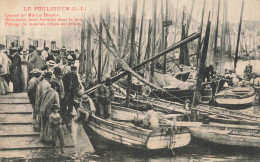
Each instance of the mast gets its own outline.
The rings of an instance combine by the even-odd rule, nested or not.
[[[133,8],[132,13],[131,30],[131,41],[130,46],[131,44],[130,50],[130,54],[129,65],[131,68],[133,61],[133,57],[135,50],[134,52],[135,46],[135,34],[136,20],[137,4],[137,0],[134,0]],[[131,73],[128,73],[127,83],[128,81],[127,90],[126,103],[127,107],[128,107],[130,100],[130,94],[131,78]]]
[[[79,73],[81,77],[82,77],[85,70],[85,66],[84,62],[85,58],[85,20],[82,20],[81,36],[81,49],[80,58],[81,58],[80,60]]]
[[[162,31],[161,36],[161,49],[159,50],[163,51],[164,50],[165,42],[164,44],[165,39],[164,26],[163,22],[164,18],[164,13],[163,4],[163,0],[161,0],[161,33]],[[166,69],[165,71],[164,67],[164,63],[165,64],[164,60],[166,59],[166,55],[164,55],[163,60],[163,73],[165,74]]]
[[[157,13],[156,15],[157,11],[157,6],[156,8],[157,4],[157,1],[155,0],[153,0],[153,24],[152,33],[153,31],[152,36],[152,56],[155,56],[156,40],[156,21]],[[151,76],[154,77],[154,72],[155,60],[153,60],[151,64]]]
[[[186,36],[188,35],[188,32],[191,20],[193,11],[194,4],[194,0],[192,0],[192,5],[190,14],[186,27],[185,37]]]
[[[98,62],[98,84],[101,83],[102,78],[101,73],[102,68],[101,70],[101,65],[102,59],[101,61],[102,57],[102,40],[101,42],[102,36],[102,27],[103,29],[102,24],[102,16],[100,13],[99,31],[99,47],[98,51],[99,49]]]
[[[164,34],[165,38],[163,39],[165,39],[163,49],[166,49],[167,47],[167,41],[168,29],[168,25],[166,26],[165,35]],[[166,74],[166,67],[167,61],[166,63],[167,57],[167,55],[164,55],[163,69],[163,73]],[[168,0],[166,0],[166,18],[165,19],[167,20],[165,20],[167,24],[168,18],[168,4],[169,6]],[[163,31],[164,29],[164,24],[163,26]]]
[[[210,28],[211,24],[210,19],[210,11],[209,14],[207,24],[206,31],[204,39],[204,43],[202,51],[202,54],[200,59],[199,72],[197,78],[196,88],[194,94],[193,101],[192,105],[195,106],[199,103],[199,95],[202,85],[201,87],[203,80],[203,76],[204,70],[206,66],[206,63],[205,65],[207,55],[209,39],[210,35]]]
[[[226,0],[224,0],[223,7],[223,20],[222,24],[221,39],[221,56],[219,66],[220,64],[219,69],[219,73],[223,74],[222,73],[222,70],[224,66],[224,60],[226,48],[226,13],[227,15],[226,6]]]
[[[177,5],[176,14],[175,25],[174,38],[174,44],[176,42],[177,30],[177,28],[178,24],[177,26],[178,18],[178,0],[177,1]],[[175,56],[175,51],[173,51],[173,59]]]
[[[217,46],[218,32],[219,17],[220,5],[220,0],[218,0],[218,6],[217,19],[216,28],[215,39],[214,52],[214,56],[216,59],[217,51]]]
[[[237,62],[238,56],[238,52],[240,37],[241,27],[243,14],[244,2],[244,0],[243,0],[241,10],[240,20],[239,25],[238,32],[237,43],[235,56],[234,67],[234,71],[236,71]]]
[[[143,0],[143,7],[142,11],[141,24],[140,29],[139,40],[138,55],[137,60],[137,64],[139,64],[141,60],[141,48],[142,40],[143,26],[144,16],[145,4],[145,0]]]
[[[118,43],[119,54],[121,54],[121,46],[120,39],[121,41],[120,36],[120,21],[121,23],[120,18],[120,0],[118,0],[118,41],[117,39]]]
[[[91,26],[92,25],[88,24],[87,31],[87,50],[86,65],[86,87],[89,87],[89,84],[92,80],[91,72],[92,62],[91,45]],[[90,18],[89,17],[88,22],[90,22]]]
[[[197,56],[196,64],[196,68],[198,68],[200,55],[201,43],[201,36],[198,40]],[[203,26],[204,18],[205,5],[206,1],[204,0],[202,13],[201,20],[200,31],[198,32],[202,33]]]

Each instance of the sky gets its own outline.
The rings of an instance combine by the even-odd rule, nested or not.
[[[23,12],[23,7],[30,6],[82,6],[87,7],[87,11],[83,12],[73,12],[75,13],[67,12],[62,12],[62,14],[66,15],[92,15],[99,14],[100,10],[104,11],[106,7],[110,3],[110,11],[117,14],[118,8],[118,1],[120,1],[120,11],[123,16],[125,10],[125,6],[128,6],[129,16],[132,9],[133,0],[0,0],[0,4],[5,10],[1,9],[0,14],[1,20],[6,12],[10,13]],[[260,20],[260,0],[245,0],[243,20]],[[228,18],[230,22],[234,23],[239,22],[239,17],[241,9],[242,0],[227,0],[228,8]],[[168,0],[170,5],[169,4],[169,9],[170,15],[174,17],[178,2],[178,9],[182,11],[185,6],[186,11],[190,12],[192,4],[192,0]],[[203,3],[204,0],[194,0],[194,4],[193,17],[199,21],[200,21]],[[217,10],[217,4],[218,0],[206,0],[205,17],[207,17],[209,11],[214,7],[215,10]],[[145,0],[145,11],[147,19],[151,18],[153,9],[152,8],[153,0]],[[138,11],[137,15],[140,19],[142,8],[143,0],[137,0],[138,4],[137,12]],[[157,4],[158,16],[161,12],[161,0],[156,0]],[[222,13],[223,5],[224,0],[220,0],[221,6],[220,13]],[[164,8],[166,0],[163,0]]]

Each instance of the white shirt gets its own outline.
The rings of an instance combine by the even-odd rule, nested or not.
[[[45,50],[43,50],[41,56],[43,57],[44,61],[45,61],[48,56],[48,52]]]

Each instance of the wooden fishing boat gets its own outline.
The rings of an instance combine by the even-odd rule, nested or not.
[[[112,120],[108,120],[102,119],[94,115],[90,117],[88,122],[84,123],[87,132],[93,145],[97,149],[103,149],[108,147],[113,148],[114,145],[126,146],[127,147],[140,149],[149,150],[173,149],[183,147],[189,144],[191,140],[191,136],[187,127],[178,126],[174,127],[175,126],[167,124],[165,125],[161,125],[156,129],[148,129],[138,126],[136,126],[130,121],[139,114],[139,118],[145,117],[142,112],[138,111],[117,106],[118,107],[112,109]]]
[[[217,144],[234,146],[249,147],[255,147],[259,148],[260,146],[260,128],[257,126],[232,125],[211,123],[209,124],[205,124],[198,128],[192,127],[194,128],[190,128],[191,133],[193,137],[213,143]]]
[[[233,109],[241,109],[246,108],[252,105],[253,100],[254,102],[255,96],[255,92],[253,88],[249,87],[236,87],[227,89],[221,91],[215,95],[215,102],[222,107]]]
[[[106,144],[118,144],[134,148],[138,148],[150,150],[167,149],[173,149],[183,147],[189,144],[191,139],[191,136],[188,130],[179,129],[174,135],[173,131],[169,131],[170,128],[166,127],[160,127],[159,129],[153,130],[147,129],[133,125],[132,123],[119,121],[107,120],[102,119],[96,116],[91,116],[89,121],[86,125],[88,134],[91,140],[96,148],[104,147],[104,145],[98,146],[104,142],[100,142],[104,140]]]

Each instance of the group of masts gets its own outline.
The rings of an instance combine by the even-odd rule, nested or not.
[[[138,7],[137,0],[133,0],[132,14],[131,18],[130,25],[127,24],[127,16],[123,15],[123,21],[121,21],[121,5],[120,0],[118,2],[117,30],[111,34],[111,22],[111,18],[109,6],[107,3],[106,18],[104,19],[101,11],[100,15],[99,26],[98,28],[94,16],[92,22],[92,18],[84,19],[82,31],[82,44],[81,44],[83,56],[81,74],[85,73],[86,84],[93,83],[93,76],[97,78],[97,83],[101,83],[104,78],[104,72],[111,67],[105,66],[112,64],[108,61],[111,54],[115,59],[113,72],[121,68],[126,71],[112,77],[112,81],[115,81],[128,74],[127,101],[129,103],[129,92],[132,74],[142,81],[155,88],[159,88],[153,84],[153,79],[146,80],[133,71],[145,66],[145,69],[150,71],[150,77],[146,78],[153,78],[155,70],[156,60],[162,56],[163,56],[163,61],[162,72],[167,73],[167,58],[166,54],[180,47],[179,64],[189,65],[189,52],[188,43],[198,38],[198,44],[194,54],[197,56],[196,62],[196,66],[200,73],[198,76],[203,73],[203,71],[206,66],[206,59],[208,52],[209,39],[211,39],[210,28],[212,28],[210,16],[210,12],[209,11],[207,25],[204,38],[202,37],[205,12],[205,8],[206,0],[203,1],[202,14],[199,29],[199,33],[188,36],[189,28],[192,21],[192,16],[194,5],[194,0],[192,1],[190,14],[189,15],[183,11],[181,29],[182,29],[181,38],[182,41],[175,43],[176,39],[177,21],[175,24],[174,44],[168,47],[168,41],[169,27],[172,23],[169,18],[168,0],[161,0],[161,21],[158,21],[157,14],[157,5],[158,1],[153,0],[152,5],[152,20],[149,20],[148,32],[144,33],[145,23],[145,9],[146,1],[143,0],[140,24],[139,33],[136,31],[138,22],[137,15],[137,9]],[[97,74],[93,75],[91,69],[94,63],[94,53],[91,46],[93,37],[92,35],[93,31],[98,37],[98,59]],[[220,0],[218,0],[218,6],[217,19],[214,40],[214,58],[216,57],[219,22]],[[235,68],[237,63],[238,50],[241,28],[244,2],[243,1],[239,26],[237,44],[235,58]],[[223,59],[225,52],[225,33],[224,26],[227,24],[223,23],[222,29],[221,58]],[[227,8],[223,12],[223,21],[226,20]],[[199,76],[197,82],[198,89],[202,80]],[[128,13],[127,3],[125,10],[125,14]],[[147,34],[147,40],[142,36]],[[117,43],[114,42],[114,37],[118,37],[116,39]],[[176,13],[176,22],[178,15],[178,10]],[[104,39],[104,32],[105,30],[106,39]],[[159,41],[157,35],[161,35]],[[166,13],[164,10],[164,3],[165,5]],[[85,26],[87,26],[87,31],[85,31]],[[136,35],[140,36],[136,40]],[[106,49],[106,55],[103,53]],[[127,55],[129,59],[125,59]],[[161,30],[161,33],[156,33]],[[146,42],[146,48],[144,42]],[[157,56],[156,53],[160,53]],[[160,30],[157,29],[158,26]]]

